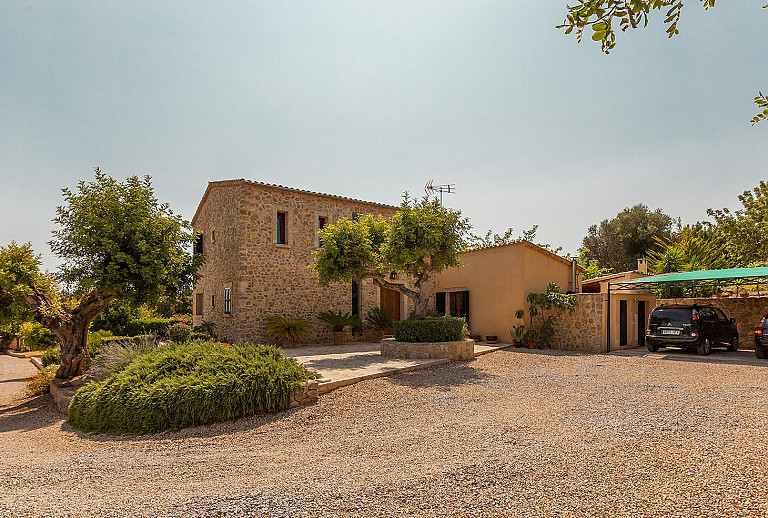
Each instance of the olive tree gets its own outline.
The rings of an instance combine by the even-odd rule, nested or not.
[[[177,293],[191,285],[202,258],[188,253],[195,236],[188,223],[173,213],[168,204],[161,204],[155,197],[150,177],[131,176],[122,183],[95,169],[94,181],[80,181],[76,191],[63,189],[64,204],[58,207],[54,222],[58,225],[49,244],[53,252],[63,260],[57,276],[68,294],[59,300],[41,285],[38,258],[32,271],[15,277],[15,290],[9,290],[4,287],[11,284],[7,279],[0,286],[1,296],[16,302],[23,301],[32,318],[54,333],[61,344],[61,364],[56,374],[58,378],[70,378],[83,372],[89,325],[111,301],[121,299],[136,304],[156,302],[160,296]]]
[[[418,200],[411,199],[406,192],[398,212],[388,221],[379,216],[366,215],[355,221],[343,218],[334,225],[328,225],[320,231],[322,248],[315,253],[315,261],[311,266],[317,275],[319,283],[324,286],[336,282],[361,281],[369,277],[377,286],[399,291],[412,300],[416,318],[424,318],[434,306],[434,276],[447,268],[460,266],[459,253],[466,249],[466,236],[470,227],[467,219],[461,217],[461,212],[443,207],[438,200],[425,197]],[[390,275],[393,270],[413,281],[406,284],[391,282]]]
[[[0,246],[0,350],[5,349],[14,338],[18,338],[22,325],[32,320],[32,315],[25,301],[30,286],[45,294],[52,301],[58,304],[58,289],[52,276],[46,273],[40,273],[40,267],[41,263],[40,256],[35,254],[30,243],[20,245],[12,241],[9,245]]]

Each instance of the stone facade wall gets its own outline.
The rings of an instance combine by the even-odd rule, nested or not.
[[[658,304],[675,304],[688,305],[692,304],[709,305],[719,308],[730,318],[735,318],[739,332],[740,348],[749,349],[754,349],[754,329],[768,311],[768,297],[730,297],[726,298],[690,298],[658,299]]]
[[[325,217],[327,224],[333,224],[343,217],[351,218],[353,214],[378,214],[388,218],[395,214],[397,208],[327,196],[240,182],[233,182],[211,188],[195,220],[195,229],[203,233],[206,262],[201,271],[201,278],[195,288],[195,294],[204,293],[204,315],[195,317],[195,325],[204,320],[215,322],[218,336],[234,342],[273,342],[266,332],[265,319],[270,316],[288,314],[308,320],[314,325],[304,343],[326,343],[332,340],[330,327],[317,321],[316,314],[328,310],[351,312],[352,283],[337,283],[323,288],[318,284],[315,275],[308,267],[313,261],[312,253],[318,249],[318,217]],[[360,313],[363,318],[370,309],[379,305],[379,289],[369,279],[360,285]],[[277,244],[277,212],[286,212],[287,244]],[[227,286],[231,288],[231,315],[224,315],[224,290]],[[413,311],[409,299],[402,298],[403,318]],[[215,306],[211,306],[211,295],[215,295]],[[210,243],[215,231],[216,243]]]
[[[602,352],[606,350],[605,337],[606,316],[605,311],[607,300],[606,295],[598,293],[581,293],[573,295],[577,300],[577,306],[573,313],[561,312],[554,317],[555,333],[551,346],[556,349],[592,352]]]

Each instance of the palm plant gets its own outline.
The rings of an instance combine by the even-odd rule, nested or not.
[[[310,322],[305,319],[288,315],[282,315],[278,316],[273,316],[266,318],[267,330],[268,334],[273,338],[281,342],[287,342],[294,344],[306,337],[312,326]]]
[[[369,311],[366,317],[366,321],[371,328],[381,331],[384,331],[393,327],[394,317],[390,309],[379,307],[375,307]]]
[[[361,325],[361,321],[358,316],[354,316],[349,313],[336,312],[329,310],[318,314],[318,320],[324,323],[329,324],[332,328],[333,332],[343,332],[346,326],[357,326]]]

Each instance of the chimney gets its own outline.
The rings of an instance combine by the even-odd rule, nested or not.
[[[647,266],[647,259],[644,257],[637,259],[637,271],[641,273],[646,274],[648,273]]]

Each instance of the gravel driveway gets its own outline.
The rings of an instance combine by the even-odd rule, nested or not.
[[[25,390],[25,379],[33,377],[38,371],[36,367],[27,359],[18,358],[3,354],[0,354],[0,412],[5,407],[13,404],[17,395]]]
[[[57,416],[45,398],[28,400],[0,416],[0,516],[163,516],[186,517],[230,516],[311,517],[340,516],[627,516],[765,516],[768,512],[768,396],[768,362],[669,361],[665,356],[625,355],[594,355],[506,350],[480,357],[474,361],[359,383],[322,396],[319,403],[281,414],[137,439],[117,439],[77,434]]]

